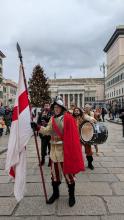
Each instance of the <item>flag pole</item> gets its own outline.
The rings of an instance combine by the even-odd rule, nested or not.
[[[48,199],[47,197],[47,193],[46,189],[44,176],[43,171],[40,160],[40,155],[38,146],[37,137],[35,131],[33,131],[34,135],[35,142],[36,148],[38,159],[40,169],[41,179],[42,181],[44,194],[46,202],[46,204]],[[20,60],[21,66],[22,64],[22,69],[24,80],[25,88],[28,96],[28,90],[26,80],[25,73],[24,69],[22,56],[21,49],[17,41],[17,46],[18,56]],[[31,106],[29,101],[29,105],[30,111],[31,121],[33,121],[33,117],[31,113]]]

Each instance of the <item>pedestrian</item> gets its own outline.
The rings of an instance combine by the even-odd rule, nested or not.
[[[96,107],[95,111],[94,112],[94,117],[99,123],[101,120],[101,114],[102,112],[101,107]],[[99,151],[98,153],[99,149],[98,151],[98,145],[96,144],[94,144],[94,147],[96,152],[96,156],[99,156]]]
[[[0,116],[4,116],[5,114],[5,109],[3,105],[2,104],[1,102],[0,109]]]
[[[5,123],[3,117],[4,116],[0,116],[0,138],[3,134],[3,131],[5,127],[6,129]]]
[[[11,109],[7,106],[6,106],[5,110],[4,121],[5,119],[6,129],[6,134],[5,132],[6,135],[10,133],[10,129],[12,120],[12,113]]]
[[[96,107],[96,109],[94,111],[94,117],[97,121],[101,121],[101,113],[102,111],[100,107]]]
[[[45,158],[48,152],[48,155],[50,154],[50,142],[51,136],[49,135],[42,135],[40,132],[39,134],[41,141],[41,165],[44,165],[45,161]],[[40,112],[37,120],[37,124],[40,126],[42,126],[46,127],[49,121],[51,116],[50,105],[48,102],[45,102],[44,107],[42,111],[43,112]],[[50,160],[49,158],[48,165],[49,167],[50,165]],[[48,151],[47,150],[48,148]]]
[[[70,207],[74,206],[75,202],[75,177],[74,179],[75,174],[81,171],[84,171],[84,164],[81,147],[80,140],[76,123],[72,115],[68,112],[67,111],[63,103],[62,99],[58,98],[57,97],[51,106],[51,109],[54,109],[54,116],[52,116],[46,128],[42,126],[38,128],[37,124],[33,122],[32,121],[31,125],[34,130],[40,129],[38,131],[44,135],[51,135],[51,149],[50,153],[51,163],[51,177],[53,190],[53,194],[52,195],[47,202],[48,204],[52,204],[55,200],[59,198],[59,186],[61,183],[62,177],[62,173],[64,174],[65,180],[67,184],[69,193],[69,205]]]
[[[107,113],[104,107],[103,106],[101,111],[102,119],[103,123],[105,120],[105,114],[107,114]]]
[[[76,106],[75,103],[71,103],[70,106],[69,110],[68,110],[72,115],[73,113],[73,111]]]
[[[119,117],[122,121],[122,134],[124,138],[124,105],[119,111]]]

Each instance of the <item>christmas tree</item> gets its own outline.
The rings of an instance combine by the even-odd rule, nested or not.
[[[40,65],[36,65],[33,70],[32,76],[29,80],[28,85],[29,83],[29,89],[30,99],[32,106],[39,107],[43,107],[44,103],[44,102],[49,101],[51,100],[50,96],[50,92],[48,90],[49,88],[48,79],[45,74],[43,69]]]

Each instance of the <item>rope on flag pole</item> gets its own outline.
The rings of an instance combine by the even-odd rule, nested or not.
[[[47,202],[47,193],[45,183],[43,171],[40,161],[40,155],[38,146],[37,137],[35,131],[33,131],[34,135],[35,142],[36,148],[38,159],[40,170],[41,178],[43,186],[44,195],[46,200],[46,204]],[[20,62],[22,66],[22,68],[24,80],[25,88],[28,96],[28,91],[27,86],[25,74],[23,63],[22,55],[20,46],[19,45],[17,41],[17,46],[18,56],[20,60]],[[33,118],[31,112],[31,108],[30,103],[29,101],[29,105],[30,111],[31,121],[33,121]]]

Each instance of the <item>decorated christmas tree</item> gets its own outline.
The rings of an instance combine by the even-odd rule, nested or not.
[[[29,80],[28,85],[29,83],[29,89],[30,99],[32,106],[38,107],[42,107],[45,101],[50,101],[50,92],[48,90],[49,88],[48,79],[45,74],[43,69],[40,65],[36,65],[33,70],[32,76]]]

